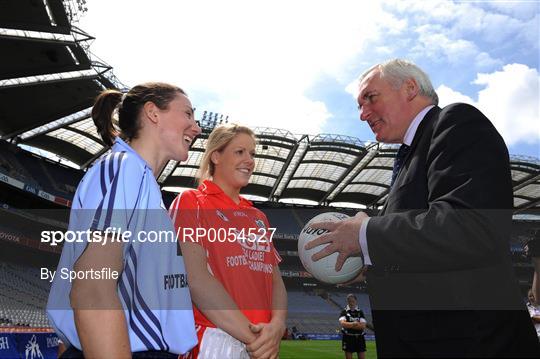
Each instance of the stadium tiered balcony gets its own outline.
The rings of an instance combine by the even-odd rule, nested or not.
[[[292,208],[263,208],[263,211],[266,215],[268,219],[271,226],[276,228],[276,232],[281,234],[288,235],[293,238],[297,238],[302,228],[301,223],[299,223],[298,219],[294,214]],[[285,236],[286,239],[289,236]]]
[[[299,291],[288,291],[288,310],[287,327],[296,326],[301,333],[309,333],[334,334],[339,327],[338,322],[340,309],[335,305],[312,292],[308,293]]]
[[[265,128],[254,128],[259,140],[256,149],[256,167],[249,184],[243,189],[242,193],[257,201],[286,202],[302,200],[316,206],[333,206],[338,207],[357,206],[375,211],[384,204],[390,185],[390,176],[397,147],[392,145],[365,144],[359,140],[345,136],[318,135],[311,139],[306,135],[299,138],[285,130]],[[33,148],[41,148],[69,161],[84,170],[109,149],[99,139],[87,109],[27,131],[17,137],[18,143]],[[511,162],[514,191],[514,211],[540,209],[540,163],[538,159],[512,156]],[[158,176],[158,181],[165,190],[175,192],[195,187],[196,181],[195,176],[204,152],[211,127],[205,127],[202,135],[195,139],[187,161],[183,163],[169,162]],[[55,172],[48,170],[39,181],[40,186],[59,187],[56,191],[64,191],[67,185],[71,192],[84,172],[63,168]],[[284,232],[298,233],[305,222],[319,212],[304,210],[285,222]],[[15,163],[12,167],[19,168],[23,166],[32,167],[25,156],[23,165]],[[5,139],[12,138],[4,134]],[[26,176],[24,168],[21,174]]]
[[[3,141],[0,141],[0,163],[2,164],[0,167],[0,172],[13,177],[22,181],[31,186],[37,188],[41,187],[39,183],[29,171],[29,170],[23,163],[20,159],[19,153],[23,151],[17,147],[9,144]]]
[[[335,305],[312,292],[290,291],[288,294],[288,306],[289,312],[300,313],[311,313],[332,314],[336,317],[339,313],[339,311]]]
[[[0,172],[12,177],[21,181],[26,185],[38,190],[43,190],[49,193],[60,196],[67,199],[71,199],[80,180],[84,173],[78,170],[54,163],[48,159],[43,158],[22,149],[4,141],[0,141]]]

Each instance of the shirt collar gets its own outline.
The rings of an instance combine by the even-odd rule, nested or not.
[[[119,137],[116,137],[115,141],[111,149],[113,153],[116,152],[126,152],[131,154],[142,162],[142,164],[152,171],[152,169],[148,163],[140,156],[138,152],[135,151],[132,147]]]
[[[213,181],[209,180],[204,180],[202,184],[200,185],[198,189],[203,193],[209,195],[221,195],[225,196],[230,199],[228,195],[224,193],[224,191],[216,184]],[[250,206],[249,207],[253,206],[252,202],[248,200],[241,196],[239,196],[240,200],[239,204],[237,205],[242,207],[246,206]],[[233,202],[231,198],[231,202],[235,203]]]
[[[410,146],[412,143],[417,130],[419,125],[429,110],[430,110],[435,106],[433,105],[429,105],[419,112],[413,120],[409,126],[406,132],[403,140],[403,144]]]
[[[347,305],[345,309],[347,310],[345,311],[354,310],[359,310],[359,308],[360,307],[356,306],[355,307],[351,309],[349,305]]]

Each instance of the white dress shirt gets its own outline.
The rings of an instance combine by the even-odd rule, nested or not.
[[[419,125],[424,118],[428,111],[432,109],[435,105],[429,105],[419,112],[410,124],[406,132],[402,143],[411,146],[413,140]],[[369,255],[367,239],[367,227],[370,218],[367,218],[362,224],[359,233],[359,240],[362,253],[364,260],[364,265],[373,265]]]

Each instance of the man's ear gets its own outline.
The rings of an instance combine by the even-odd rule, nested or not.
[[[414,79],[411,78],[406,80],[404,84],[407,95],[407,99],[408,101],[412,101],[417,95],[419,91],[419,87]]]
[[[144,104],[142,109],[143,115],[146,118],[155,124],[158,122],[159,116],[159,110],[157,106],[152,102],[149,101]]]

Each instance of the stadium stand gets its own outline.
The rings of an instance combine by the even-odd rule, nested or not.
[[[299,331],[303,333],[313,333],[330,334],[335,333],[339,326],[337,321],[340,309],[327,300],[323,299],[313,291],[309,292],[299,291],[288,291],[288,312],[287,327],[291,327],[296,326]]]
[[[297,313],[312,313],[331,314],[335,314],[337,308],[332,303],[324,299],[313,291],[309,292],[297,291],[289,291],[288,294],[288,307],[289,311]]]
[[[40,279],[39,269],[10,263],[0,262],[0,281],[2,284],[2,290],[0,293],[0,327],[22,326],[39,328],[48,327],[49,323],[44,310],[50,288],[48,282]]]
[[[277,232],[285,235],[289,235],[292,237],[297,236],[303,226],[295,216],[293,207],[289,209],[277,208],[265,208],[263,210],[267,217],[271,225],[277,227]],[[291,213],[293,215],[291,218]]]
[[[24,150],[14,145],[0,140],[0,172],[13,177],[36,189],[41,189],[53,194],[69,199],[73,197],[77,185],[84,173],[82,171],[67,167],[61,164],[55,163],[50,160]]]
[[[14,177],[28,184],[37,188],[41,187],[34,177],[29,171],[30,167],[25,166],[23,161],[19,159],[30,154],[26,153],[21,156],[21,152],[25,152],[18,147],[10,144],[4,141],[0,141],[0,151],[1,161],[0,170],[1,172]]]

